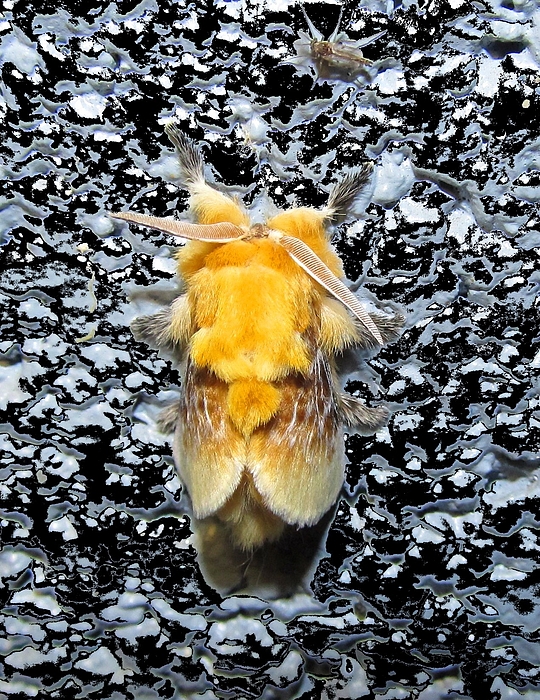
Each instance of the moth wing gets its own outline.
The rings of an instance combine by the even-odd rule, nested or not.
[[[183,393],[178,412],[178,419],[173,442],[173,453],[176,465],[182,480],[186,486],[192,502],[195,518],[204,518],[214,513],[225,504],[239,485],[244,467],[245,444],[230,422],[227,412],[227,397],[228,385],[210,372],[196,367],[188,360],[186,370]]]
[[[315,524],[336,500],[343,485],[344,473],[343,441],[338,408],[334,397],[333,378],[329,362],[318,350],[310,372],[306,378],[298,375],[291,376],[283,381],[280,409],[272,420],[252,435],[248,451],[247,469],[251,472],[255,486],[269,509],[289,524],[308,525]]]

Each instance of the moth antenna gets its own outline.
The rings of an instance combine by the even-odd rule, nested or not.
[[[195,184],[202,184],[205,182],[204,171],[204,162],[200,151],[193,141],[177,128],[176,124],[170,123],[165,126],[165,131],[168,137],[175,147],[178,155],[182,179],[189,191]]]
[[[328,42],[335,43],[339,32],[339,29],[341,24],[343,12],[343,5],[340,6],[340,11],[337,23],[335,28],[331,35],[329,36],[328,41]]]
[[[356,48],[362,48],[374,42],[386,34],[388,30],[383,30],[367,38],[361,39],[356,42]]]
[[[361,168],[353,172],[346,174],[342,180],[334,185],[330,193],[327,205],[325,209],[326,217],[331,220],[339,220],[346,216],[354,200],[358,194],[366,185],[373,169],[373,162],[367,161],[362,164]]]
[[[304,269],[307,273],[347,307],[369,331],[379,344],[383,346],[383,339],[377,327],[366,310],[352,292],[345,286],[304,242],[294,237],[288,236],[279,237],[279,242],[300,267]]]
[[[324,37],[319,30],[317,30],[307,14],[304,7],[303,2],[300,7],[303,13],[311,35],[311,39],[318,41],[323,41]]]
[[[194,224],[177,220],[170,217],[163,218],[131,212],[121,212],[117,213],[108,213],[111,217],[144,226],[186,239],[220,243],[231,242],[240,239],[246,235],[246,231],[238,226],[227,222],[212,224]]]

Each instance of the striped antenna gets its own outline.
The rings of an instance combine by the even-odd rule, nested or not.
[[[109,213],[112,218],[144,226],[186,239],[220,243],[232,242],[245,236],[246,232],[241,228],[228,222],[204,225],[180,221],[170,217],[164,218],[130,212]]]
[[[347,288],[303,241],[291,236],[283,236],[279,238],[279,242],[300,267],[304,269],[309,275],[349,309],[369,331],[379,344],[383,346],[383,339],[375,323],[355,295]]]

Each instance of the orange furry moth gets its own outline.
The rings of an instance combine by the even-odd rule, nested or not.
[[[286,524],[302,527],[316,524],[336,501],[344,481],[343,426],[374,431],[385,423],[387,412],[383,407],[370,408],[340,389],[335,358],[349,346],[375,347],[395,338],[403,319],[369,313],[342,281],[342,264],[330,244],[328,226],[346,214],[355,197],[368,181],[372,166],[368,162],[333,187],[325,209],[297,208],[277,214],[268,221],[251,224],[242,205],[205,182],[203,158],[193,142],[170,124],[165,128],[178,153],[184,183],[190,193],[190,207],[195,223],[128,212],[110,214],[115,218],[156,229],[189,241],[177,254],[178,271],[185,288],[166,310],[135,320],[133,328],[136,337],[173,351],[183,364],[184,378],[180,403],[169,410],[164,421],[174,432],[174,456],[179,474],[189,493],[197,520],[213,516],[225,523],[236,546],[247,551],[280,537]]]

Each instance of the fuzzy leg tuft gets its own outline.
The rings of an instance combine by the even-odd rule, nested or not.
[[[339,395],[339,405],[342,422],[348,427],[357,429],[368,432],[375,432],[384,426],[388,419],[389,413],[387,409],[381,406],[374,408],[370,408],[366,406],[357,398],[343,393]]]

